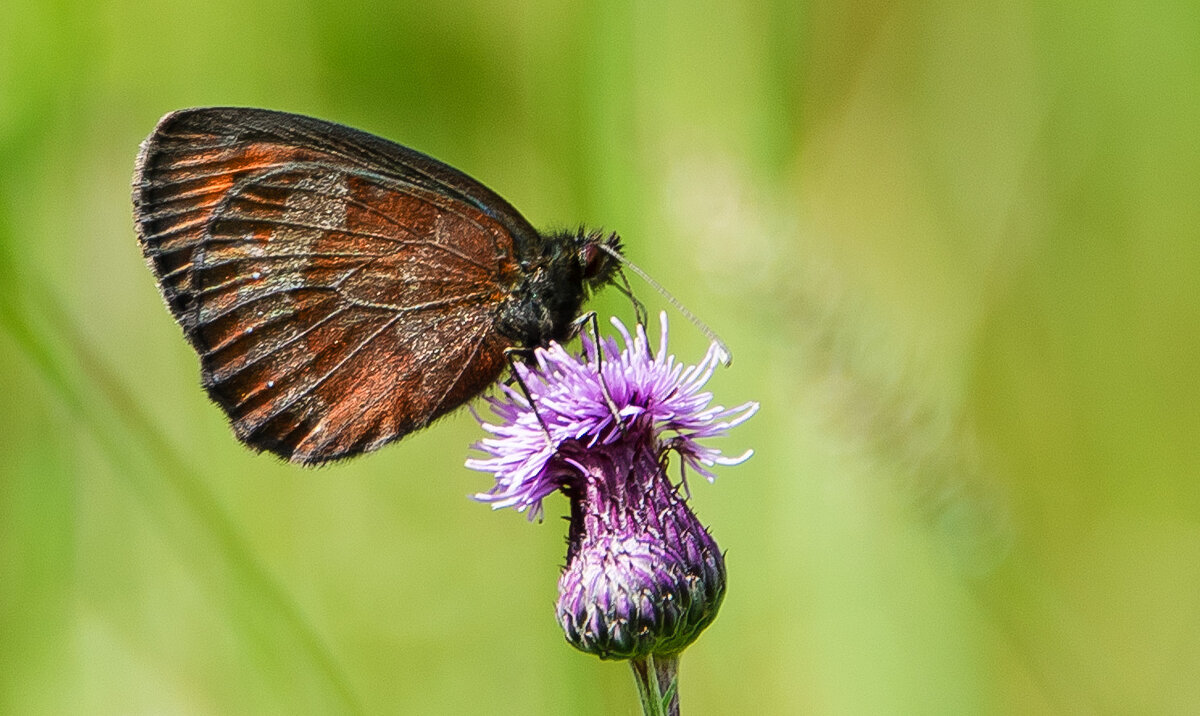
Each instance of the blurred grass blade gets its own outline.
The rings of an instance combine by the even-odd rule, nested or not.
[[[347,677],[313,625],[255,557],[197,472],[181,459],[110,368],[92,350],[53,296],[37,288],[44,283],[20,280],[11,269],[14,264],[5,259],[0,274],[8,289],[0,303],[0,329],[7,333],[71,415],[91,434],[114,470],[137,497],[144,511],[197,581],[208,589],[207,598],[232,604],[221,610],[242,642],[238,648],[277,667],[258,671],[262,679],[268,680],[276,705],[304,706],[304,710],[360,713],[361,709]]]

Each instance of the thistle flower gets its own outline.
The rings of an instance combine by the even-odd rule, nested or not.
[[[584,356],[572,356],[557,343],[535,351],[536,365],[515,367],[533,402],[515,387],[503,386],[500,395],[487,400],[498,421],[481,423],[490,436],[475,445],[489,457],[467,460],[468,467],[495,475],[493,489],[475,496],[496,508],[511,507],[535,517],[542,515],[542,499],[558,490],[566,494],[571,504],[566,566],[559,580],[558,619],[570,644],[604,659],[634,659],[635,674],[650,672],[644,660],[656,657],[668,664],[713,621],[725,593],[724,555],[686,504],[686,468],[713,481],[712,466],[741,464],[752,452],[730,458],[700,441],[722,435],[751,416],[759,407],[753,402],[730,409],[710,405],[712,394],[701,391],[721,358],[716,344],[698,365],[686,367],[667,353],[667,321],[663,314],[659,351],[652,353],[642,325],[633,337],[619,321],[612,319],[626,347],[611,338],[601,341],[599,362],[592,341],[583,337]],[[679,456],[684,472],[678,484],[668,478],[667,468],[671,452]]]

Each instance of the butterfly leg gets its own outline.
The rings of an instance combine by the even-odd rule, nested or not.
[[[505,357],[509,365],[511,380],[516,383],[529,404],[546,438],[548,445],[553,446],[553,439],[550,433],[548,426],[538,411],[536,403],[532,395],[517,369],[517,357],[528,359],[532,357],[534,349],[523,347],[510,347],[504,350]]]
[[[620,284],[616,289],[630,300],[634,310],[636,324],[647,325],[648,315],[645,306],[635,296],[623,270],[618,265],[616,273],[620,280]]]
[[[603,373],[603,352],[600,348],[601,344],[598,326],[598,317],[595,311],[588,311],[573,321],[572,333],[576,333],[586,324],[591,326],[591,337],[597,372],[602,393],[609,411],[616,425],[623,431],[624,429],[623,422],[618,409],[612,397]],[[587,351],[587,344],[583,343],[585,356]]]

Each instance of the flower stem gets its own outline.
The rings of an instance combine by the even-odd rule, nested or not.
[[[630,663],[638,687],[639,695],[645,716],[679,716],[678,673],[678,654],[666,655],[651,655],[631,659]]]

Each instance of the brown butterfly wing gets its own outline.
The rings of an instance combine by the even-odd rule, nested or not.
[[[318,463],[369,451],[420,428],[484,390],[502,371],[507,341],[495,332],[496,310],[515,282],[514,235],[533,230],[507,204],[468,178],[424,156],[372,136],[316,120],[253,110],[195,110],[166,117],[144,146],[135,183],[135,210],[142,246],[168,304],[201,358],[203,381],[211,397],[229,413],[236,434],[246,443],[301,463]]]

